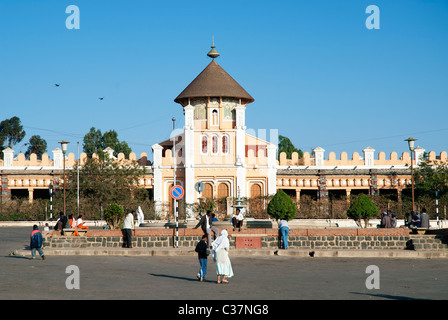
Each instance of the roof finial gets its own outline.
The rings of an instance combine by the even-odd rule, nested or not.
[[[208,52],[207,56],[208,56],[213,59],[217,58],[220,54],[215,50],[214,41],[214,36],[212,36],[212,44],[211,48],[213,48]]]

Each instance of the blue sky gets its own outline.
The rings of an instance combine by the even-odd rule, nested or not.
[[[120,140],[127,141],[138,157],[144,151],[152,158],[151,145],[169,138],[173,117],[177,117],[176,127],[183,126],[183,109],[172,100],[211,62],[207,56],[213,35],[217,51],[222,55],[216,61],[256,99],[246,107],[246,125],[253,130],[275,130],[291,139],[295,146],[305,151],[321,146],[328,152],[361,152],[369,145],[378,152],[407,151],[407,143],[403,140],[411,136],[418,139],[417,144],[429,151],[448,151],[448,0],[373,0],[215,1],[154,1],[140,0],[126,1],[80,0],[0,0],[0,121],[16,115],[20,118],[27,134],[23,141],[14,147],[16,152],[26,152],[25,144],[32,135],[38,134],[47,141],[49,155],[62,139],[70,141],[69,152],[76,152],[76,141],[80,142],[82,152],[82,138],[92,126],[103,131],[116,130]],[[366,29],[366,6],[374,4],[380,9],[380,30]],[[78,6],[80,13],[80,30],[66,29],[66,7],[72,4]]]

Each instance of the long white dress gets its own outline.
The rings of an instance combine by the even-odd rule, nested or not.
[[[222,230],[221,234],[212,244],[212,254],[213,258],[216,263],[216,269],[217,275],[224,275],[229,278],[234,275],[230,259],[228,253],[230,245],[227,236],[227,230]]]

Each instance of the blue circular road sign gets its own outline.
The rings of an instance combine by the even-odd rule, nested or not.
[[[182,198],[184,194],[184,189],[180,186],[176,185],[176,186],[171,187],[170,192],[171,197],[174,199],[178,200]]]

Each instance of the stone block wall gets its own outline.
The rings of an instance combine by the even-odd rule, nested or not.
[[[328,250],[332,249],[343,250],[351,249],[356,250],[380,250],[388,249],[401,250],[405,249],[426,250],[439,250],[448,249],[448,234],[411,235],[408,229],[398,228],[395,229],[292,229],[288,237],[290,248],[297,249]],[[52,249],[75,248],[121,248],[123,244],[123,238],[120,230],[89,230],[86,236],[62,236],[52,233],[44,235],[44,246]],[[138,229],[133,237],[133,248],[168,248],[173,247],[176,240],[175,234],[172,229],[154,229],[148,230]],[[270,249],[275,249],[282,246],[281,237],[279,237],[277,229],[247,229],[240,232],[234,232],[228,229],[231,248],[238,248],[238,238],[256,238],[261,239],[261,248]],[[203,232],[198,229],[179,229],[179,247],[193,249],[200,240]]]

